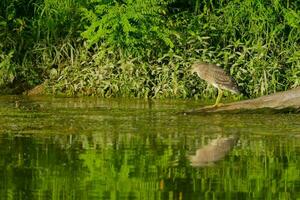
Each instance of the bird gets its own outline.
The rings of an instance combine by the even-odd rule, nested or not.
[[[218,89],[218,95],[215,103],[212,107],[217,107],[220,105],[219,103],[223,95],[223,90],[227,90],[235,94],[239,94],[240,92],[236,83],[234,79],[225,72],[225,70],[218,66],[214,64],[211,64],[203,62],[195,62],[192,66],[191,70],[192,74],[197,73],[198,76],[209,84],[213,85],[214,87]]]

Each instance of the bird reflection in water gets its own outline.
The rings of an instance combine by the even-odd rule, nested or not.
[[[195,167],[199,167],[213,165],[215,161],[216,162],[224,158],[233,148],[236,144],[238,140],[238,136],[231,136],[227,137],[217,137],[219,138],[213,140],[208,144],[196,150],[196,154],[188,157],[192,166]]]

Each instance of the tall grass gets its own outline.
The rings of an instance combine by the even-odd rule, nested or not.
[[[80,1],[38,0],[27,1],[5,0],[0,3],[1,8],[0,19],[0,30],[1,28],[0,38],[3,41],[0,46],[1,58],[10,55],[9,64],[6,59],[1,59],[0,72],[6,73],[6,76],[0,76],[0,87],[5,88],[11,88],[13,92],[21,92],[37,84],[42,82],[49,76],[49,72],[51,68],[68,59],[77,43],[79,32],[80,22],[79,6],[84,4],[84,0]],[[4,77],[11,77],[8,79]],[[5,69],[10,69],[9,71]]]
[[[152,98],[209,98],[216,94],[215,90],[189,72],[190,65],[197,60],[218,64],[234,77],[243,91],[251,97],[259,96],[299,86],[300,80],[299,75],[300,71],[299,62],[300,14],[297,10],[297,2],[289,2],[277,0],[262,0],[204,1],[141,1],[137,0],[125,1],[95,1],[87,0],[75,1],[45,0],[34,2],[31,17],[13,17],[16,22],[11,24],[17,28],[6,28],[8,33],[21,32],[20,39],[2,47],[3,58],[13,54],[9,60],[15,70],[11,70],[15,83],[25,81],[30,86],[46,80],[50,92],[74,95],[121,96]],[[0,18],[2,27],[9,21],[7,16]],[[23,46],[19,46],[19,40],[23,42]],[[3,85],[9,81],[2,79]]]

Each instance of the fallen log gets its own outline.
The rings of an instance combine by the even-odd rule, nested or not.
[[[190,114],[213,113],[271,113],[280,113],[285,112],[300,113],[300,87],[296,88],[282,92],[278,92],[270,95],[264,96],[254,99],[246,100],[225,104],[215,107],[211,106],[207,106],[183,112],[183,114]]]

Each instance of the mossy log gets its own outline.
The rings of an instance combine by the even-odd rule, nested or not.
[[[296,88],[283,92],[279,92],[269,95],[260,97],[255,99],[245,100],[237,102],[227,103],[229,104],[223,104],[217,107],[208,106],[183,112],[185,114],[190,114],[213,113],[271,113],[287,113],[285,112],[300,113],[300,87]]]

